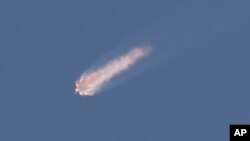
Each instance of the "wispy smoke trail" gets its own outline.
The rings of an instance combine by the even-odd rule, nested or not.
[[[103,87],[105,83],[112,79],[115,76],[128,69],[140,59],[147,55],[151,52],[152,48],[149,46],[140,46],[134,48],[127,53],[120,56],[110,61],[105,65],[101,67],[100,68],[87,73],[83,73],[80,77],[75,83],[76,86],[75,91],[79,93],[79,95],[84,96],[89,96],[93,95],[97,92]]]

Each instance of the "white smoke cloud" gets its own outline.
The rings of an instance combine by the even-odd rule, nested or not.
[[[75,91],[79,93],[79,95],[84,96],[90,96],[95,94],[109,81],[114,77],[121,73],[122,72],[128,69],[140,59],[146,56],[151,52],[152,48],[153,47],[146,45],[148,46],[139,46],[132,49],[127,53],[120,56],[110,61],[105,65],[97,69],[87,73],[83,73],[80,77],[75,83],[76,86]]]

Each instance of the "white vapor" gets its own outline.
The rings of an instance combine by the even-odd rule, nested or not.
[[[84,96],[91,96],[95,94],[109,81],[114,77],[121,73],[122,72],[128,69],[140,59],[146,56],[151,52],[152,48],[153,47],[146,45],[148,46],[139,46],[132,49],[129,52],[122,55],[118,57],[113,59],[103,66],[95,70],[85,73],[82,74],[78,80],[76,80],[75,84],[76,86],[75,91],[79,93],[79,95]]]

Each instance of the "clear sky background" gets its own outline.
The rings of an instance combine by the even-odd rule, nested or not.
[[[250,95],[250,43],[249,38],[250,34],[250,2],[246,0],[188,0],[164,0],[160,1],[154,0],[59,0],[8,0],[0,2],[0,141],[124,141],[178,141],[182,140],[203,141],[217,140],[222,141],[229,141],[229,123],[250,123],[249,103]],[[81,73],[111,51],[117,48],[129,46],[133,39],[135,42],[146,41],[151,41],[156,50],[153,56],[159,56],[160,63],[154,65],[146,71],[141,70],[139,74],[111,89],[92,97],[81,97],[74,94],[74,82]]]

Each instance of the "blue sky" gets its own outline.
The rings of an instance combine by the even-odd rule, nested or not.
[[[44,1],[22,0],[1,1],[0,46],[0,140],[7,141],[42,141],[46,140],[75,141],[87,140],[92,141],[108,141],[169,140],[173,141],[186,140],[201,140],[205,141],[216,140],[226,141],[229,137],[229,124],[244,123],[250,123],[249,102],[250,81],[249,14],[249,1],[218,0],[192,0],[188,1],[178,0],[159,1],[141,0],[129,0],[125,1],[113,0],[100,1],[94,0],[74,0],[70,1],[62,0],[42,0]],[[144,42],[151,41],[156,50],[151,58],[156,58],[156,62],[148,60],[143,64],[157,63],[146,71],[141,70],[138,74],[115,87],[93,97],[81,97],[74,94],[74,82],[82,72],[98,61],[102,57],[117,48],[131,48],[130,44]]]

